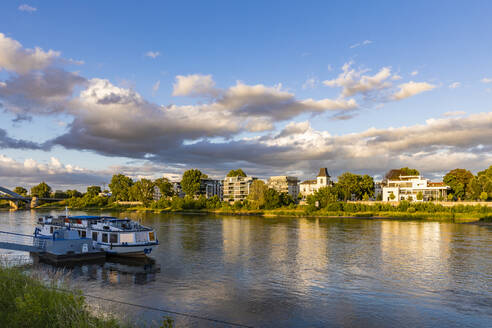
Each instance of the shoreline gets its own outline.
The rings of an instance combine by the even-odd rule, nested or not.
[[[472,224],[488,225],[491,216],[486,213],[473,212],[469,213],[441,212],[405,212],[401,211],[381,212],[374,211],[362,212],[335,212],[319,210],[317,211],[311,211],[296,209],[283,208],[272,210],[236,210],[212,209],[174,210],[169,208],[165,209],[159,209],[147,207],[135,207],[107,206],[105,207],[96,207],[68,208],[71,210],[94,212],[104,211],[167,214],[194,215],[239,216],[246,216],[272,218],[278,217],[301,218],[319,218],[323,219],[338,218],[363,219],[414,220],[445,221],[469,223]],[[40,206],[33,209],[19,209],[16,211],[47,210],[65,210],[65,206],[55,205],[57,206]],[[487,222],[483,222],[484,218]]]

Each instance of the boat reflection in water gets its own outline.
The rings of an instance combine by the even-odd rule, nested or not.
[[[67,273],[75,280],[85,278],[89,281],[96,281],[111,284],[133,284],[142,285],[156,280],[156,274],[160,272],[160,267],[154,259],[148,257],[134,258],[129,258],[117,256],[109,256],[104,260],[98,260],[80,263],[71,263],[54,265],[46,263],[40,259],[34,258],[34,265],[38,268],[48,270],[56,269]]]

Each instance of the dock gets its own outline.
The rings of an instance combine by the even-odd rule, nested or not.
[[[0,248],[4,249],[28,252],[37,256],[42,260],[49,262],[56,263],[105,259],[106,253],[93,243],[92,239],[84,238],[80,238],[77,232],[73,230],[65,229],[56,231],[51,238],[1,231],[0,232]]]

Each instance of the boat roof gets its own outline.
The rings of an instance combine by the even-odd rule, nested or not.
[[[93,220],[110,219],[118,219],[114,217],[100,216],[96,216],[82,215],[80,216],[72,216],[68,217],[69,219],[86,220]]]

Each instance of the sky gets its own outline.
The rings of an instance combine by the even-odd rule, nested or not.
[[[166,177],[177,181],[185,169],[197,168],[213,177],[221,178],[231,169],[241,168],[249,175],[265,178],[275,175],[293,175],[303,179],[313,178],[321,167],[327,167],[333,178],[347,171],[381,178],[389,169],[407,166],[418,169],[426,177],[438,180],[451,169],[464,167],[475,173],[492,165],[492,41],[492,1],[431,1],[156,1],[134,2],[110,1],[1,1],[0,9],[0,185],[5,187],[30,186],[45,181],[55,189],[84,188],[89,185],[107,185],[113,173],[123,173],[136,179]]]

